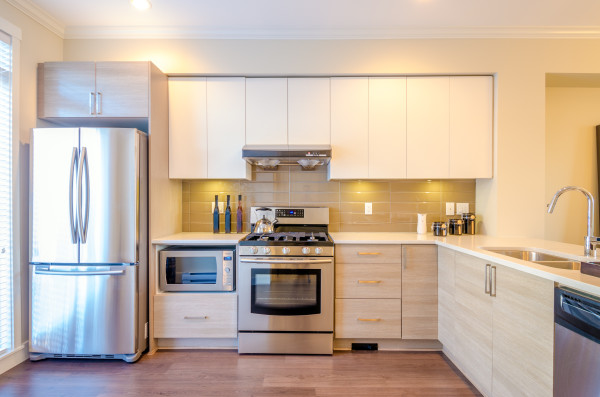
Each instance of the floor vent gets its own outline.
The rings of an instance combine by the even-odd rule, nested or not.
[[[378,344],[376,343],[352,343],[351,347],[353,351],[354,350],[360,350],[377,351],[378,349]]]

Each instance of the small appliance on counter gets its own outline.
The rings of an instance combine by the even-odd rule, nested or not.
[[[251,230],[256,230],[239,242],[239,260],[237,286],[239,301],[238,328],[238,353],[311,354],[333,354],[334,290],[334,244],[328,233],[329,209],[312,207],[251,207]]]

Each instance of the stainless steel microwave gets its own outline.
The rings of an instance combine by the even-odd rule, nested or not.
[[[197,292],[222,291],[234,291],[235,252],[235,246],[215,246],[205,247],[173,246],[160,251],[159,258],[159,286],[162,291],[193,291]]]

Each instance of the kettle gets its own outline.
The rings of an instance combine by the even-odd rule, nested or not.
[[[274,233],[274,226],[276,222],[277,224],[277,219],[271,221],[267,219],[265,214],[263,214],[262,218],[258,220],[255,224],[254,228],[253,233],[262,234]],[[256,211],[272,211],[271,209],[267,208],[261,208]]]

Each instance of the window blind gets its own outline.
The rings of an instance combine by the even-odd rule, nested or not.
[[[11,36],[0,30],[0,354],[13,349],[13,339],[12,262],[12,43]]]

